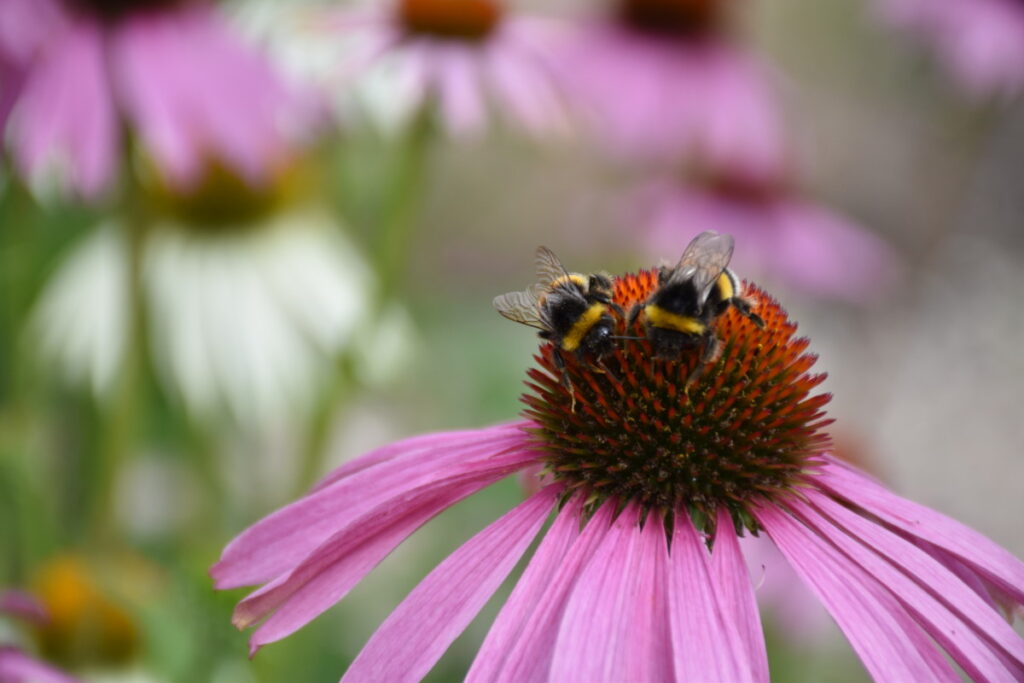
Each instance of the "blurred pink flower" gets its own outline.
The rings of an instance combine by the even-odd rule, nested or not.
[[[247,48],[230,31],[217,11],[204,2],[110,3],[97,0],[5,0],[0,5],[0,62],[6,61],[18,78],[17,88],[5,85],[0,94],[12,107],[4,132],[19,170],[37,186],[57,180],[59,187],[67,184],[89,198],[110,187],[123,143],[120,120],[129,123],[162,172],[172,181],[185,186],[195,180],[208,156],[218,157],[255,182],[262,179],[269,166],[286,149],[288,140],[311,109],[308,101],[280,81],[261,57]]]
[[[738,244],[732,262],[743,277],[778,282],[819,298],[865,301],[884,293],[897,277],[899,268],[897,257],[884,241],[853,221],[782,189],[758,189],[748,186],[693,185],[670,181],[649,187],[637,193],[635,200],[646,231],[644,238],[650,254],[656,259],[673,261],[696,234],[709,229],[732,234]]]
[[[75,683],[79,680],[72,677],[41,661],[34,659],[17,648],[6,646],[0,646],[0,680],[4,683]]]
[[[565,129],[565,105],[556,87],[551,55],[556,25],[550,21],[508,12],[500,0],[396,0],[335,13],[329,21],[331,39],[336,41],[337,59],[331,70],[331,84],[339,93],[343,104],[388,130],[406,127],[427,102],[433,105],[442,128],[452,135],[472,135],[485,129],[493,115],[537,135]]]
[[[614,152],[628,158],[676,161],[685,154],[692,154],[704,164],[757,178],[777,174],[784,164],[784,141],[779,108],[765,67],[725,37],[719,19],[688,16],[673,23],[658,13],[633,12],[642,20],[631,19],[629,11],[621,11],[613,18],[594,21],[583,27],[571,45],[561,67],[567,85],[589,113],[597,136]],[[707,11],[718,15],[728,3],[718,2],[697,3],[671,0],[616,0],[622,10],[635,5],[680,6],[668,12],[686,12],[686,6],[700,4],[713,7]]]
[[[877,0],[882,17],[891,24],[916,34],[929,43],[963,88],[976,96],[995,94],[1018,95],[1024,88],[1024,4],[1017,0]]]
[[[76,683],[76,679],[45,663],[31,657],[21,650],[13,646],[0,644],[0,683]],[[45,623],[49,620],[45,608],[29,594],[14,590],[0,592],[0,614],[5,614],[38,624]]]
[[[485,640],[466,678],[470,681],[768,680],[767,658],[754,592],[738,540],[737,526],[761,528],[836,620],[871,674],[879,680],[959,680],[940,647],[972,678],[1011,681],[1024,675],[1024,641],[992,606],[994,593],[1013,607],[1024,602],[1024,564],[988,539],[939,513],[896,496],[864,474],[823,451],[823,396],[809,393],[823,378],[809,373],[814,359],[779,305],[754,287],[746,291],[766,327],[760,328],[735,313],[718,328],[728,338],[722,368],[706,372],[686,391],[679,386],[690,373],[680,362],[654,366],[642,343],[623,344],[600,375],[570,361],[571,384],[563,381],[550,344],[541,345],[538,368],[530,372],[527,421],[475,430],[424,435],[385,446],[333,471],[309,494],[250,527],[229,544],[211,571],[218,589],[264,584],[237,605],[233,623],[242,628],[263,621],[250,639],[251,652],[292,633],[339,601],[414,530],[445,509],[514,472],[545,464],[550,483],[465,543],[429,574],[387,618],[351,665],[343,680],[418,680],[425,676],[512,571],[553,512],[555,516]],[[618,278],[614,301],[625,310],[647,298],[658,282],[654,270]]]
[[[21,591],[9,590],[0,592],[0,614],[7,614],[28,622],[39,623],[44,623],[49,619],[45,607],[31,595]]]

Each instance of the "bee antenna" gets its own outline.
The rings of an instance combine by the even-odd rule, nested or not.
[[[625,336],[611,335],[610,338],[613,339],[636,340],[643,340],[647,337],[629,336]]]

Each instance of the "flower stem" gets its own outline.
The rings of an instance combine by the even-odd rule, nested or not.
[[[95,472],[91,520],[89,531],[95,541],[107,544],[117,538],[116,519],[116,479],[135,446],[137,441],[145,376],[146,323],[142,272],[147,223],[135,201],[130,201],[126,219],[123,224],[126,253],[125,290],[127,303],[124,346],[114,395],[104,414]]]
[[[402,290],[408,266],[413,231],[417,221],[424,191],[426,171],[433,129],[432,108],[425,104],[411,123],[395,155],[390,174],[391,184],[379,213],[375,260],[378,284],[374,305],[374,316],[383,315]],[[350,385],[356,381],[348,353],[336,359],[333,378],[308,427],[301,468],[296,482],[297,494],[302,494],[322,475],[334,419],[343,403],[351,396]]]
[[[425,105],[411,123],[396,157],[391,174],[393,183],[381,212],[379,238],[376,257],[377,273],[379,279],[378,302],[383,306],[395,298],[403,286],[408,265],[413,230],[416,224],[425,187],[424,182],[433,124],[430,105]]]

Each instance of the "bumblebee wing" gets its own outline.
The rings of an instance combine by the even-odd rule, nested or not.
[[[558,258],[551,250],[543,246],[539,246],[536,252],[536,266],[538,279],[538,283],[545,287],[562,278],[568,277],[568,273]]]
[[[689,279],[703,302],[712,286],[730,262],[734,247],[734,241],[731,235],[722,235],[709,230],[694,238],[684,252],[679,262],[669,276],[667,284],[673,284]]]
[[[503,316],[516,322],[543,330],[549,327],[540,319],[536,287],[523,291],[515,291],[497,296],[493,301],[494,308]]]

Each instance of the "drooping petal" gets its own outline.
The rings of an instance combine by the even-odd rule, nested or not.
[[[332,537],[290,571],[251,594],[237,605],[233,617],[233,623],[241,628],[267,617],[250,639],[250,650],[254,653],[262,646],[291,634],[340,600],[400,543],[419,527],[447,508],[491,483],[497,478],[464,477],[439,490],[431,486],[412,491],[355,519],[354,523]]]
[[[957,559],[999,588],[1019,604],[1024,604],[1024,564],[1005,549],[983,535],[936,511],[898,496],[866,476],[830,457],[816,481],[820,485],[905,533],[932,544],[945,553]]]
[[[508,649],[500,653],[504,661],[497,662],[490,658],[485,662],[478,657],[468,678],[478,681],[519,681],[548,680],[561,620],[569,596],[579,577],[608,533],[615,508],[614,503],[606,503],[594,515],[569,549],[561,563],[535,603],[532,611],[518,629],[518,637],[506,641]],[[565,522],[571,522],[576,518],[569,514]],[[503,619],[512,619],[515,615],[509,615]]]
[[[710,575],[722,613],[735,625],[737,634],[752,668],[754,680],[767,681],[769,676],[766,646],[753,584],[736,535],[732,519],[726,510],[720,508],[717,517],[716,527],[719,531],[715,535],[709,568]]]
[[[22,171],[35,185],[46,188],[56,172],[59,185],[63,175],[77,191],[88,197],[94,196],[107,186],[114,170],[117,156],[116,117],[106,66],[101,28],[89,21],[80,21],[66,28],[61,35],[53,37],[27,77],[11,116],[10,136],[15,157]]]
[[[230,588],[264,582],[291,568],[328,538],[362,515],[409,490],[426,484],[444,488],[446,483],[468,474],[502,472],[534,458],[528,451],[525,435],[518,425],[503,425],[488,429],[446,433],[402,441],[384,448],[387,458],[375,452],[363,457],[383,461],[362,469],[350,468],[351,476],[342,478],[281,509],[244,531],[225,548],[220,560],[210,571],[218,588]],[[502,460],[499,455],[507,449],[519,454]]]
[[[796,500],[790,505],[799,516],[889,589],[968,674],[979,680],[1018,680],[1024,676],[1024,640],[968,586],[927,554],[899,536],[851,511],[825,495],[810,490],[806,492],[809,502],[834,522],[835,526],[805,503]],[[1009,666],[1000,658],[1004,655],[1014,660]]]
[[[665,659],[655,661],[656,636],[666,633],[666,625],[655,622],[656,615],[665,616],[664,611],[656,609],[651,601],[665,599],[664,587],[657,584],[656,572],[658,565],[655,526],[661,525],[661,519],[649,520],[646,538],[639,527],[641,509],[634,504],[627,507],[616,520],[588,564],[584,567],[566,605],[555,645],[550,680],[617,681],[622,680],[670,680],[671,668]],[[667,548],[663,542],[659,551],[666,554]]]
[[[551,510],[561,487],[553,485],[539,492],[481,532],[450,556],[424,579],[380,627],[357,657],[342,679],[350,681],[375,680],[419,680],[429,671],[455,638],[459,635],[510,572],[540,529]]]
[[[767,662],[751,658],[751,650],[757,646],[750,642],[749,615],[726,612],[727,607],[747,609],[746,604],[733,600],[726,601],[712,577],[710,556],[703,539],[697,532],[687,514],[676,514],[672,544],[669,583],[669,613],[676,677],[681,680],[742,681],[767,680]],[[731,520],[727,527],[719,527],[719,540],[733,532]],[[737,584],[747,576],[744,568],[743,573],[725,580],[727,584]],[[730,568],[724,558],[720,566],[723,570]]]
[[[831,613],[872,677],[879,681],[931,680],[952,681],[959,680],[946,661],[899,602],[873,577],[783,510],[766,506],[756,511],[757,518],[795,570]]]

